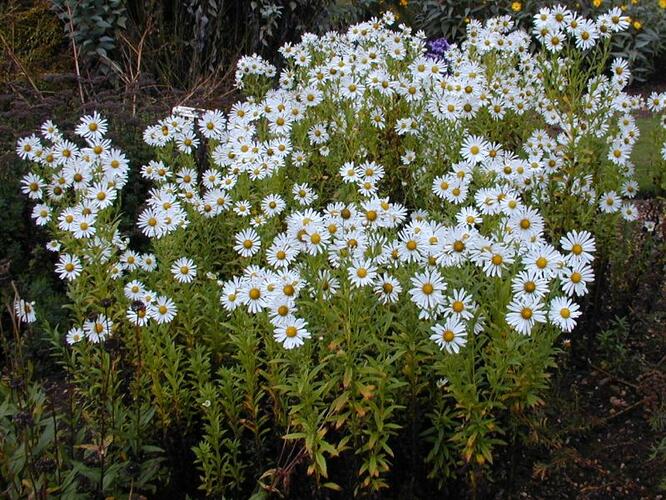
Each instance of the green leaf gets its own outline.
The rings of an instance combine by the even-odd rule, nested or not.
[[[316,453],[315,456],[315,460],[319,468],[320,472],[323,477],[328,477],[327,474],[327,467],[326,460],[323,454],[321,453]]]

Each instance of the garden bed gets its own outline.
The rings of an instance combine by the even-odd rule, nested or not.
[[[282,48],[285,72],[257,55],[239,61],[234,88],[211,101],[209,91],[164,94],[153,82],[145,81],[131,92],[99,91],[82,106],[82,88],[70,77],[48,77],[55,90],[12,82],[0,105],[4,118],[3,160],[17,154],[32,164],[11,160],[3,172],[3,292],[9,314],[2,316],[4,369],[2,379],[0,470],[9,495],[243,496],[428,498],[441,494],[462,498],[655,497],[664,489],[666,409],[663,174],[665,158],[662,96],[648,92],[642,100],[625,94],[628,70],[623,60],[610,60],[610,42],[600,28],[621,32],[627,21],[619,12],[587,21],[556,10],[535,19],[535,41],[503,19],[469,24],[467,41],[441,55],[426,53],[423,40],[388,14],[338,35],[310,36]],[[23,139],[53,114],[63,119]],[[172,106],[184,103],[204,109],[171,114]]]

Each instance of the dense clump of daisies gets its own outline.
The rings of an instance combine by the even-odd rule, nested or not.
[[[558,6],[538,12],[531,35],[515,29],[509,17],[469,23],[465,42],[447,48],[444,58],[427,50],[424,36],[403,25],[394,30],[391,14],[353,26],[345,33],[310,34],[279,49],[286,62],[275,87],[276,68],[256,54],[239,61],[236,82],[249,98],[233,105],[227,114],[213,109],[194,117],[174,114],[145,129],[144,141],[156,149],[156,158],[139,169],[152,186],[136,222],[138,230],[150,241],[150,253],[138,252],[117,229],[118,203],[130,169],[128,158],[105,137],[108,122],[96,113],[83,117],[75,132],[78,144],[65,137],[51,121],[44,124],[41,138],[35,135],[20,140],[16,151],[35,166],[22,180],[23,192],[36,203],[32,217],[55,234],[48,248],[59,255],[56,271],[80,300],[67,343],[94,342],[140,330],[148,335],[166,332],[176,342],[211,344],[224,356],[235,349],[220,331],[259,331],[268,352],[309,356],[314,363],[335,349],[377,351],[397,349],[394,332],[415,332],[419,351],[440,360],[471,359],[504,355],[478,346],[512,336],[531,346],[546,338],[549,352],[540,358],[544,369],[556,335],[573,331],[582,311],[577,301],[586,294],[594,278],[595,228],[637,217],[631,200],[638,192],[629,155],[639,135],[632,112],[644,106],[643,100],[623,92],[631,76],[626,62],[616,58],[607,77],[603,64],[590,74],[588,62],[608,59],[611,34],[626,28],[628,19],[615,9],[592,21]],[[653,94],[646,103],[651,110],[662,113],[666,96]],[[385,335],[364,336],[369,323],[380,326]],[[102,307],[94,299],[111,295],[117,300]],[[457,364],[444,377],[465,371]]]
[[[212,219],[230,213],[248,221],[235,231],[233,251],[253,263],[241,275],[222,281],[221,304],[230,312],[241,306],[252,314],[269,313],[276,338],[291,349],[310,336],[306,322],[297,315],[299,294],[330,300],[344,280],[354,289],[372,292],[383,305],[408,299],[419,310],[419,318],[433,322],[434,339],[443,347],[457,350],[468,330],[482,329],[483,318],[469,289],[448,287],[453,270],[473,266],[485,277],[510,279],[514,295],[507,307],[506,322],[518,332],[528,335],[539,323],[551,323],[569,333],[580,313],[572,297],[584,295],[593,277],[591,264],[595,240],[589,232],[574,230],[561,237],[562,253],[546,241],[544,218],[530,204],[545,204],[554,193],[565,190],[607,213],[621,212],[625,219],[633,220],[637,214],[629,201],[638,191],[628,155],[639,133],[631,113],[643,103],[622,92],[630,76],[625,61],[614,61],[611,78],[601,76],[585,83],[584,114],[571,121],[546,84],[545,68],[561,79],[565,61],[557,56],[567,43],[585,52],[626,26],[625,18],[613,10],[595,21],[579,18],[560,7],[542,10],[535,19],[534,34],[545,49],[541,61],[529,51],[530,37],[504,18],[469,25],[467,42],[448,51],[446,60],[426,55],[424,38],[402,25],[399,32],[387,29],[390,18],[354,26],[346,34],[306,35],[298,45],[285,45],[280,52],[288,62],[277,89],[234,106],[226,118],[209,112],[195,122],[175,115],[146,130],[148,144],[188,153],[181,137],[194,137],[196,129],[209,141],[214,164],[199,177],[192,169],[171,172],[163,163],[146,166],[143,173],[159,185],[139,223],[147,237],[162,237],[188,223],[187,211]],[[389,166],[419,186],[428,177],[427,191],[418,194],[429,202],[427,210],[413,210],[380,194],[389,165],[376,143],[390,129],[402,139],[399,164]],[[521,115],[538,112],[546,125],[561,132],[553,138],[543,127],[533,130],[517,152],[469,131],[483,113],[500,124],[507,115]],[[586,171],[568,169],[566,154],[588,135],[609,142],[608,159],[621,193],[614,191],[596,192],[601,180]],[[241,88],[247,76],[272,76],[276,70],[256,55],[240,61],[237,79]],[[303,171],[310,168],[340,182],[335,201],[327,202],[328,185],[317,191]],[[457,149],[447,155],[438,151],[436,130],[444,125],[458,132]],[[279,192],[271,192],[266,181],[277,177],[290,183]],[[492,73],[485,65],[484,55],[494,54]],[[437,175],[443,159],[450,167]],[[303,271],[319,255],[313,270]],[[275,231],[277,219],[283,231]]]
[[[62,280],[73,282],[98,271],[113,280],[123,279],[126,274],[139,270],[146,272],[154,271],[157,265],[154,255],[147,253],[142,254],[128,249],[129,239],[118,232],[116,222],[117,208],[114,204],[127,181],[129,172],[129,161],[123,152],[113,147],[111,141],[105,137],[108,121],[96,113],[83,117],[75,132],[83,143],[79,145],[67,139],[52,121],[45,122],[41,130],[42,139],[34,135],[20,140],[17,150],[21,157],[32,161],[36,167],[22,179],[22,190],[35,204],[31,214],[37,225],[48,227],[55,238],[47,243],[47,249],[58,254],[55,271]],[[72,327],[66,337],[70,343],[86,338],[97,343],[109,335],[113,328],[112,320],[102,315],[97,320]],[[146,293],[141,297],[148,315],[157,322],[164,322],[175,315],[175,307],[170,299]],[[139,292],[126,294],[132,300],[140,296]],[[133,314],[130,308],[128,314]]]
[[[352,27],[346,34],[306,35],[298,45],[286,44],[280,51],[288,63],[279,78],[279,88],[234,105],[228,115],[210,110],[195,119],[174,115],[145,130],[144,140],[162,151],[162,158],[142,167],[141,174],[155,183],[137,225],[146,236],[157,240],[186,229],[193,218],[229,219],[234,232],[233,251],[249,265],[238,277],[221,276],[221,307],[230,312],[241,306],[253,314],[268,312],[277,338],[289,349],[308,337],[307,322],[296,317],[299,294],[330,299],[344,280],[354,289],[371,291],[383,305],[409,299],[422,319],[433,322],[434,339],[443,347],[457,350],[467,330],[481,330],[485,319],[471,290],[449,287],[451,273],[471,267],[484,277],[511,280],[513,293],[505,319],[518,333],[529,334],[537,324],[549,322],[569,332],[580,312],[571,297],[583,295],[593,277],[591,266],[594,239],[588,231],[571,231],[561,238],[562,254],[545,239],[546,222],[534,206],[547,203],[554,193],[564,190],[608,213],[621,212],[626,220],[637,216],[629,201],[638,191],[629,157],[639,132],[630,113],[643,103],[621,91],[630,78],[626,62],[615,60],[611,78],[600,76],[585,82],[584,114],[571,121],[549,89],[548,77],[563,78],[567,59],[559,56],[565,46],[588,52],[627,24],[624,16],[614,10],[592,21],[559,7],[542,10],[535,18],[533,34],[545,49],[537,57],[529,51],[530,35],[514,29],[508,17],[470,23],[466,42],[448,49],[446,60],[427,54],[424,37],[404,26],[393,32],[391,15]],[[51,225],[57,237],[47,247],[60,254],[56,270],[62,279],[76,280],[89,262],[106,264],[110,277],[128,281],[123,291],[128,304],[126,319],[137,324],[170,322],[176,315],[178,302],[147,287],[137,275],[158,269],[156,256],[134,252],[110,222],[118,194],[126,182],[130,162],[105,137],[107,122],[96,113],[83,118],[75,133],[86,142],[82,147],[65,138],[51,121],[41,128],[46,145],[35,135],[19,140],[18,153],[38,166],[23,179],[23,192],[37,202],[32,212],[37,225]],[[567,168],[567,153],[589,134],[609,143],[608,160],[616,168],[618,188],[597,193],[604,181],[583,170]],[[485,138],[475,122],[487,116],[491,124],[535,112],[558,134],[554,138],[543,128],[534,129],[517,152]],[[387,173],[405,177],[428,207],[405,206],[381,194]],[[243,89],[248,78],[272,78],[276,68],[255,54],[238,62],[237,85]],[[197,256],[181,255],[164,263],[177,283],[197,285]],[[197,168],[190,156],[205,143],[211,148],[211,162],[205,169]],[[389,130],[400,138],[396,161],[379,147]],[[663,111],[663,96],[650,96],[648,107]],[[314,186],[307,169],[328,180]],[[449,151],[441,151],[441,129],[445,128]],[[491,72],[484,57],[493,55]]]

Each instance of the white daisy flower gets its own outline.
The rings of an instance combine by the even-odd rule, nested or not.
[[[430,339],[437,343],[441,349],[443,349],[452,354],[457,354],[466,343],[466,331],[464,323],[455,317],[448,317],[444,323],[435,324],[432,328],[433,333],[430,337]]]
[[[22,187],[21,188],[22,192],[27,195],[30,199],[37,200],[41,199],[43,195],[43,191],[46,187],[46,184],[43,179],[39,176],[33,173],[29,173],[24,176],[21,182]]]
[[[127,310],[126,315],[129,321],[134,325],[140,327],[146,326],[148,324],[150,317],[148,310],[148,306],[141,301],[137,300],[129,306]]]
[[[530,335],[536,323],[545,323],[546,317],[543,306],[537,298],[524,297],[514,297],[508,308],[509,312],[506,316],[507,323],[519,333],[526,335]]]
[[[139,261],[139,265],[144,271],[151,272],[157,268],[157,261],[154,255],[150,253],[147,253],[140,256]]]
[[[536,299],[540,299],[546,295],[549,291],[548,283],[549,283],[548,279],[544,278],[541,273],[534,269],[527,269],[517,274],[512,280],[512,290],[516,298],[530,297]]]
[[[594,258],[593,254],[596,250],[596,246],[594,238],[588,231],[580,231],[572,230],[565,235],[559,240],[563,250],[569,252],[565,258],[566,262],[572,265],[582,263],[591,263]]]
[[[361,288],[368,285],[371,285],[377,276],[377,268],[371,260],[362,258],[352,262],[352,263],[347,270],[349,279],[353,287],[357,288]]]
[[[88,340],[94,343],[98,343],[105,340],[111,333],[113,322],[103,314],[99,314],[95,319],[89,319],[84,322],[83,329]]]
[[[51,219],[51,210],[49,206],[45,204],[38,204],[33,207],[31,215],[35,222],[36,226],[43,226],[47,224]]]
[[[259,252],[261,244],[261,239],[254,229],[249,228],[240,232],[235,235],[235,243],[234,250],[243,257],[249,258]]]
[[[260,312],[269,306],[269,294],[264,285],[258,277],[247,280],[239,291],[241,303],[247,306],[249,312],[255,314]]]
[[[171,272],[174,277],[174,279],[180,283],[191,283],[197,277],[197,267],[192,259],[186,257],[182,257],[173,262],[171,268]]]
[[[23,299],[19,299],[14,301],[14,310],[18,319],[23,323],[32,323],[36,321],[36,314],[34,308],[35,302],[28,302]]]
[[[72,345],[81,341],[86,337],[85,333],[83,329],[79,327],[73,327],[68,330],[65,339],[67,344]]]
[[[465,289],[461,288],[453,290],[452,296],[447,298],[446,306],[443,313],[453,317],[457,317],[462,320],[470,320],[474,315],[477,306],[472,297]]]
[[[592,282],[594,279],[594,273],[590,264],[578,263],[564,269],[562,275],[562,289],[567,296],[582,296],[588,293],[587,284]]]
[[[623,219],[630,222],[638,219],[638,212],[635,207],[634,203],[628,201],[623,203],[621,208],[621,212]]]
[[[276,341],[281,343],[285,349],[291,349],[302,346],[305,339],[310,338],[310,334],[306,328],[307,325],[305,321],[299,318],[293,318],[292,321],[286,323],[285,325],[276,327],[274,331],[274,337]]]
[[[164,296],[160,296],[148,306],[148,315],[159,324],[164,324],[169,323],[176,317],[177,311],[176,305],[171,298]]]
[[[55,269],[61,279],[65,279],[69,281],[75,280],[81,273],[83,269],[80,259],[76,256],[71,254],[62,254],[60,257]]]
[[[557,326],[564,332],[571,332],[574,328],[576,324],[575,319],[581,315],[578,304],[565,297],[558,297],[551,300],[548,316],[550,321]]]
[[[125,297],[132,301],[139,300],[144,295],[146,290],[144,285],[141,281],[137,280],[132,280],[125,285],[123,290]]]
[[[434,270],[427,270],[422,273],[415,275],[411,280],[412,287],[409,291],[412,301],[421,309],[430,311],[434,311],[444,303],[444,298],[443,293],[446,289],[446,284],[438,271]]]
[[[395,303],[399,300],[399,296],[402,291],[402,287],[399,281],[394,277],[385,272],[384,274],[376,279],[373,289],[379,300],[383,304]]]
[[[96,140],[102,138],[106,133],[108,128],[108,124],[107,120],[103,118],[96,111],[91,115],[81,116],[80,123],[75,129],[76,134],[90,140]]]

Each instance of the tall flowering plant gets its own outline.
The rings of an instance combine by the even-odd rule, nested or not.
[[[236,84],[249,96],[226,112],[207,111],[197,117],[171,116],[146,129],[143,139],[156,150],[156,158],[139,169],[152,186],[137,220],[140,241],[131,241],[118,230],[119,202],[130,168],[128,159],[105,138],[106,121],[97,114],[83,117],[75,132],[81,145],[67,139],[52,122],[45,123],[41,135],[19,140],[18,153],[35,164],[23,183],[24,192],[36,202],[33,217],[55,234],[48,247],[58,254],[57,273],[69,283],[72,319],[61,354],[92,419],[108,416],[98,435],[105,456],[126,446],[154,451],[175,433],[192,441],[202,488],[208,495],[239,494],[259,487],[272,492],[288,490],[292,475],[305,474],[313,479],[303,487],[379,491],[396,481],[395,465],[411,467],[415,475],[424,462],[435,485],[464,472],[474,482],[518,427],[528,424],[529,410],[540,403],[561,334],[571,334],[582,311],[577,301],[588,292],[594,277],[595,234],[636,214],[629,200],[637,189],[628,155],[639,134],[630,112],[644,103],[623,93],[629,69],[618,59],[609,78],[603,71],[611,34],[624,28],[624,19],[583,20],[553,8],[535,17],[533,35],[515,29],[508,17],[469,23],[467,41],[448,49],[445,60],[427,53],[425,37],[403,25],[394,30],[392,15],[353,26],[344,34],[305,35],[300,43],[281,47],[286,63],[274,87],[275,67],[256,55],[239,61]],[[101,373],[104,401],[137,410],[143,444],[124,439],[115,413],[86,384],[91,373]],[[133,398],[122,398],[123,379]],[[120,345],[121,358],[109,346]]]

